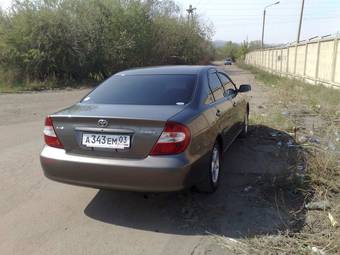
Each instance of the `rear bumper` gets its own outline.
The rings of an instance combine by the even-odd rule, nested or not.
[[[101,188],[116,189],[138,191],[163,192],[180,190],[191,184],[188,178],[192,175],[191,171],[193,164],[182,154],[171,156],[149,156],[143,159],[128,159],[96,158],[92,157],[68,154],[62,149],[45,146],[40,156],[41,163],[45,176],[53,180],[71,184]]]

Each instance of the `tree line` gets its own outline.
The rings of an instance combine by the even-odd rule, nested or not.
[[[215,58],[220,60],[226,58],[230,58],[234,61],[238,60],[240,61],[244,60],[245,55],[250,51],[261,48],[261,41],[253,41],[247,42],[249,41],[244,41],[241,43],[237,43],[230,41],[226,41],[223,46],[217,47],[216,48],[215,54]]]
[[[211,29],[203,24],[195,17],[189,19],[181,14],[179,7],[171,0],[39,0],[16,0],[8,10],[0,10],[0,72],[2,79],[24,80],[28,81],[52,79],[59,81],[81,81],[89,79],[101,80],[120,70],[133,67],[179,63],[186,64],[195,64],[208,62],[214,56],[214,48],[210,40]]]

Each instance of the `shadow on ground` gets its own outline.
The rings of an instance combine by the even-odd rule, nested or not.
[[[286,133],[263,126],[251,126],[249,137],[236,140],[225,155],[224,160],[223,174],[219,190],[213,194],[202,194],[191,191],[185,191],[177,193],[145,194],[128,192],[108,191],[100,190],[84,210],[87,216],[93,219],[115,225],[150,231],[175,234],[190,235],[210,233],[232,237],[250,237],[256,235],[274,234],[284,230],[299,231],[304,221],[303,200],[303,196],[297,189],[299,178],[294,174],[302,161],[298,147],[294,145],[294,139]]]

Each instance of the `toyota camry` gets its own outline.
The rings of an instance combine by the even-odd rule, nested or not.
[[[194,187],[203,192],[214,192],[218,186],[222,165],[223,154],[239,135],[246,135],[248,128],[249,105],[247,92],[251,90],[250,85],[244,84],[238,87],[224,71],[211,66],[165,66],[126,70],[115,74],[94,89],[79,102],[68,108],[47,116],[45,120],[44,135],[45,145],[39,158],[45,175],[53,180],[71,184],[100,188],[156,192],[181,190],[185,188]]]

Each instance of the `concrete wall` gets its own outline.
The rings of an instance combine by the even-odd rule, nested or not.
[[[280,75],[301,79],[307,82],[340,88],[340,39],[338,36],[337,38],[308,41],[302,43],[279,48],[272,48],[250,52],[246,55],[245,62],[250,65],[253,65],[270,72],[276,73]]]

